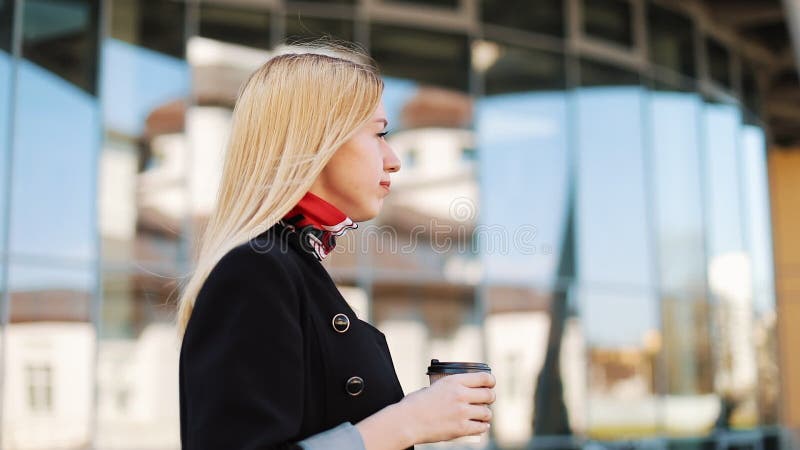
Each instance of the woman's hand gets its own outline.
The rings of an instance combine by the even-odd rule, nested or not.
[[[443,441],[469,435],[477,435],[487,431],[493,414],[489,407],[496,399],[494,391],[495,379],[493,375],[483,372],[475,372],[446,376],[438,380],[430,386],[409,394],[397,405],[405,409],[415,443],[423,443]]]
[[[496,397],[494,392],[495,380],[494,376],[484,372],[451,375],[441,378],[430,386],[407,395],[401,402],[390,406],[361,422],[357,425],[368,450],[405,448],[411,445],[448,440],[464,436],[481,434],[488,431],[492,413],[488,405],[492,404]]]

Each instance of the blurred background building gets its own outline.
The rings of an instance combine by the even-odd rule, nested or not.
[[[800,212],[800,33],[800,3],[790,0],[317,0],[4,0],[0,2],[0,357],[0,446],[4,449],[179,449],[177,359],[179,347],[172,324],[178,281],[190,271],[195,243],[214,202],[233,102],[243,79],[275,52],[295,42],[325,36],[359,42],[382,66],[392,143],[404,164],[381,216],[346,236],[326,264],[357,312],[385,332],[405,391],[425,386],[428,359],[488,361],[499,381],[490,448],[800,449],[800,359],[794,355],[800,336]]]

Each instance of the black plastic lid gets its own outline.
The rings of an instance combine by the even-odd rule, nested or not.
[[[432,359],[427,371],[427,375],[438,374],[451,374],[475,372],[487,372],[492,373],[490,368],[486,363],[466,362],[441,362],[436,359]]]

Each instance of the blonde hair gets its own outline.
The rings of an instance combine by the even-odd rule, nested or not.
[[[355,134],[370,118],[378,106],[383,90],[383,83],[373,62],[362,53],[349,49],[327,46],[327,48],[293,51],[273,57],[252,73],[241,89],[235,104],[217,203],[202,236],[195,270],[186,283],[178,301],[177,323],[178,335],[182,339],[193,310],[196,297],[212,269],[227,252],[270,228],[296,205],[309,189],[336,150]]]

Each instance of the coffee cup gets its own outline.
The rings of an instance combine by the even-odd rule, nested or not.
[[[438,380],[447,376],[463,373],[482,372],[492,373],[490,368],[486,363],[468,362],[444,362],[437,359],[432,359],[426,373],[429,377],[429,382],[431,385]],[[462,437],[453,440],[450,442],[467,443],[480,443],[484,434],[479,435]]]

